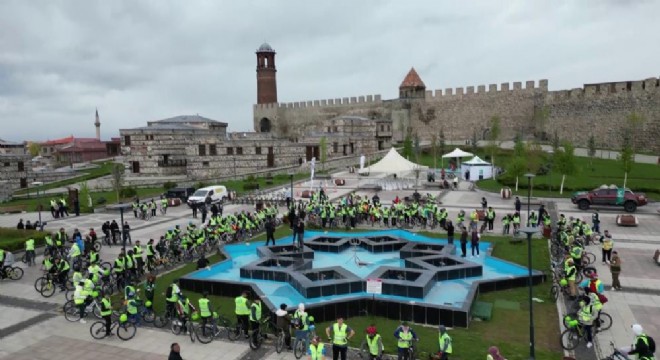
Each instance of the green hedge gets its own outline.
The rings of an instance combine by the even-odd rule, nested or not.
[[[10,252],[24,250],[25,246],[25,241],[30,238],[34,238],[36,246],[41,246],[45,244],[44,236],[48,233],[35,230],[22,230],[7,228],[0,228],[0,248]]]

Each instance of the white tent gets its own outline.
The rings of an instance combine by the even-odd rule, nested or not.
[[[442,157],[445,158],[459,158],[475,156],[472,153],[466,152],[460,149],[461,148],[456,148],[451,152],[443,155]]]
[[[404,158],[392,147],[390,150],[381,160],[367,168],[361,170],[360,173],[370,172],[379,173],[397,174],[398,177],[417,170],[427,170],[429,167],[414,163]]]
[[[461,166],[461,170],[462,178],[465,179],[467,171],[469,171],[469,180],[474,181],[492,178],[493,174],[493,165],[483,160],[477,156],[465,162]]]

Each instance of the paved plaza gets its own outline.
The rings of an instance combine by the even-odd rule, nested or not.
[[[192,343],[184,336],[178,337],[165,330],[140,328],[134,340],[125,342],[115,338],[98,341],[93,340],[89,334],[90,319],[87,325],[68,322],[61,315],[61,306],[64,302],[63,295],[57,294],[50,298],[43,298],[34,290],[33,282],[41,274],[37,267],[25,268],[24,278],[17,282],[0,282],[0,360],[33,359],[88,359],[101,360],[121,357],[127,359],[166,359],[171,342],[181,343],[183,359],[217,359],[221,353],[223,359],[294,359],[291,353],[276,354],[271,347],[257,354],[251,351],[245,342],[218,341],[207,345]],[[616,227],[615,220],[618,210],[601,210],[601,229],[610,229],[615,241],[615,247],[623,261],[621,280],[623,291],[615,292],[610,290],[611,278],[609,271],[600,261],[600,248],[594,244],[588,249],[599,257],[596,264],[609,301],[604,309],[613,316],[614,324],[611,330],[598,334],[596,351],[604,351],[603,356],[608,354],[610,340],[620,346],[629,345],[634,337],[629,330],[632,323],[641,323],[651,337],[660,338],[660,293],[660,268],[652,261],[654,250],[660,249],[660,216],[656,211],[657,205],[652,204],[638,210],[640,226],[633,228]],[[481,197],[485,196],[498,215],[494,233],[501,233],[500,216],[513,212],[513,200],[504,200],[494,194],[467,190],[469,183],[461,183],[460,191],[419,191],[435,193],[449,213],[449,219],[455,219],[458,211],[480,208]],[[167,230],[177,224],[184,226],[190,221],[200,224],[200,219],[191,220],[191,211],[185,206],[169,208],[167,215],[154,218],[147,222],[135,220],[131,211],[124,215],[132,229],[132,238],[144,243],[151,238],[157,238]],[[98,213],[49,221],[50,213],[41,213],[48,222],[47,230],[54,231],[62,226],[70,232],[76,227],[84,232],[93,227],[99,231],[103,222],[120,218],[118,213]],[[554,199],[559,213],[569,216],[579,216],[590,222],[591,212],[581,212],[566,199]],[[333,199],[355,190],[358,181],[349,177],[345,187],[328,186],[326,190]],[[14,227],[20,218],[34,220],[37,214],[0,215],[0,227]],[[380,191],[381,202],[389,203],[396,197],[411,196],[412,190]],[[104,246],[101,252],[101,259],[112,262],[121,248]],[[252,209],[251,205],[226,205],[224,213]],[[293,190],[297,194],[308,188],[309,184],[300,181]],[[357,190],[358,194],[372,197],[374,192]]]

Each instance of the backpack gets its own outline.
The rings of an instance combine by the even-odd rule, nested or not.
[[[608,302],[608,298],[604,295],[599,293],[597,293],[597,295],[601,304],[604,304]]]
[[[652,337],[651,337],[647,335],[646,337],[647,337],[650,353],[652,354],[656,352],[656,345]]]

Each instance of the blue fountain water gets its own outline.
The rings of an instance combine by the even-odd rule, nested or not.
[[[422,300],[405,297],[388,295],[376,295],[377,298],[402,300],[412,302],[421,302],[460,308],[466,300],[472,283],[479,280],[504,278],[526,275],[528,270],[523,267],[486,255],[491,244],[487,242],[480,242],[481,257],[465,259],[483,265],[483,276],[464,279],[438,282]],[[361,248],[350,249],[338,254],[315,251],[313,267],[318,268],[333,266],[340,266],[364,279],[379,266],[387,266],[404,267],[404,262],[399,257],[399,252],[373,253]],[[265,245],[263,241],[230,245],[224,248],[231,258],[208,269],[195,272],[189,277],[197,279],[241,281],[239,268],[258,259],[255,248]],[[309,299],[305,298],[287,283],[272,281],[244,279],[244,281],[256,284],[272,303],[293,305],[299,303],[313,304],[331,300],[354,297],[365,293],[339,295]],[[447,240],[432,238],[401,230],[386,230],[360,233],[325,232],[307,231],[306,237],[325,235],[335,237],[351,237],[391,235],[415,242],[447,244]],[[293,239],[289,236],[277,240],[278,245],[290,244]],[[357,256],[361,262],[369,263],[367,266],[358,266],[352,255]]]

